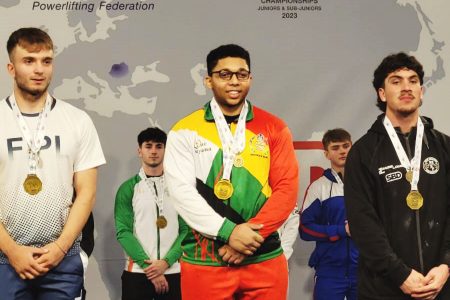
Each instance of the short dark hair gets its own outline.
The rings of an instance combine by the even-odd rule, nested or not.
[[[423,67],[419,61],[413,56],[411,56],[403,52],[398,53],[389,55],[390,56],[385,57],[381,63],[374,72],[374,77],[372,82],[377,94],[377,105],[384,113],[386,110],[386,103],[381,100],[378,93],[379,88],[384,88],[384,81],[389,74],[398,70],[405,68],[416,72],[419,78],[421,86],[423,84],[423,80],[424,74]]]
[[[350,133],[345,130],[341,128],[334,128],[336,129],[331,129],[326,131],[324,135],[323,134],[322,142],[324,149],[325,151],[331,142],[339,142],[350,141],[351,143],[351,137]]]
[[[150,127],[140,132],[137,138],[139,147],[145,142],[152,141],[158,143],[162,143],[166,145],[167,138],[167,134],[162,130],[160,128],[154,127]]]
[[[250,70],[250,55],[248,51],[242,47],[238,45],[234,44],[228,44],[226,45],[222,45],[210,51],[207,57],[207,71],[209,76],[212,76],[212,71],[217,64],[219,60],[225,58],[230,57],[234,57],[241,58],[245,60]]]
[[[7,50],[10,57],[15,47],[18,45],[28,50],[33,51],[38,51],[44,48],[44,49],[53,50],[53,42],[49,35],[44,31],[38,28],[30,27],[28,28],[21,28],[13,32],[10,36],[7,42]]]

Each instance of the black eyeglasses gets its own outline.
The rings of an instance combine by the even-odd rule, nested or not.
[[[228,70],[221,70],[212,72],[210,73],[214,74],[214,73],[218,74],[219,78],[223,80],[228,81],[234,76],[232,75],[236,75],[236,78],[240,81],[245,81],[249,79],[250,75],[250,71],[244,70],[240,70],[236,72],[232,72]]]

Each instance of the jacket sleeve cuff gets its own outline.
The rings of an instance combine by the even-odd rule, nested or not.
[[[341,236],[340,236],[338,228],[340,226],[336,225],[330,225],[328,226],[326,232],[327,230],[328,239],[333,242],[339,240]]]
[[[168,256],[162,259],[165,261],[166,261],[166,264],[167,262],[169,269],[177,260],[177,259],[173,257]]]
[[[143,261],[145,260],[138,260],[140,261],[135,261],[135,262],[140,268],[144,269],[148,267],[150,265],[147,263]],[[149,259],[148,257],[147,259]]]
[[[411,273],[412,269],[401,263],[389,273],[389,276],[392,280],[395,285],[399,287],[401,286]]]
[[[225,243],[227,243],[232,232],[236,226],[236,224],[226,218],[225,219],[220,229],[219,230],[217,238],[221,241]]]
[[[444,255],[443,255],[441,260],[441,264],[447,264],[449,267],[450,269],[450,250],[446,250],[448,251],[444,251]]]

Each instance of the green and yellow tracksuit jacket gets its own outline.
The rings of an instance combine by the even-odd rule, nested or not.
[[[241,167],[232,166],[231,181],[234,191],[230,199],[224,201],[218,200],[213,193],[214,185],[221,177],[223,169],[222,156],[222,147],[210,106],[209,101],[205,106],[177,122],[169,133],[166,147],[164,167],[166,179],[174,206],[182,218],[180,226],[188,227],[188,232],[182,242],[183,255],[181,259],[189,263],[213,266],[226,265],[218,254],[219,248],[228,242],[229,237],[237,224],[247,222],[264,225],[259,232],[266,240],[257,252],[243,261],[243,265],[264,261],[281,255],[282,251],[277,230],[287,218],[296,205],[298,188],[298,166],[289,129],[281,119],[250,104],[246,119],[246,146],[241,155],[245,164]],[[230,127],[233,134],[236,129],[236,123],[231,123]]]

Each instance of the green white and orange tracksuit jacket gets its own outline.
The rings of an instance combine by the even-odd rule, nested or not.
[[[180,273],[180,268],[178,261],[181,255],[181,242],[183,233],[179,231],[178,215],[169,201],[170,196],[166,188],[164,192],[164,215],[168,222],[166,227],[161,229],[156,226],[156,222],[159,212],[156,204],[153,199],[154,195],[148,188],[147,184],[139,175],[135,175],[124,182],[119,188],[116,194],[115,202],[114,215],[116,231],[116,238],[121,245],[126,255],[126,259],[125,270],[129,272],[144,273],[143,269],[149,265],[143,260],[155,260],[162,259],[166,260],[169,266],[164,274]]]
[[[223,201],[218,200],[213,193],[214,185],[221,177],[223,167],[221,143],[210,107],[209,101],[205,106],[177,122],[169,133],[166,148],[164,165],[166,179],[174,206],[182,218],[179,225],[189,227],[182,244],[183,253],[182,260],[189,263],[216,266],[226,265],[218,254],[218,249],[227,242],[235,226],[239,223],[247,222],[264,225],[259,232],[266,240],[259,250],[244,260],[243,265],[264,261],[281,255],[282,251],[277,230],[288,217],[296,205],[298,188],[298,166],[289,129],[282,120],[271,114],[250,104],[246,119],[246,146],[241,155],[244,161],[243,167],[232,167],[231,178],[234,190],[230,199]],[[237,123],[231,123],[231,130],[234,135]]]

